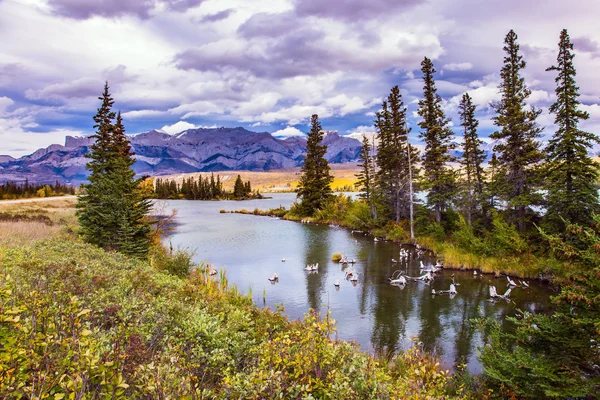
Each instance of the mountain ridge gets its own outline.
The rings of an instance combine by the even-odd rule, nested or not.
[[[138,175],[168,175],[180,173],[240,170],[257,171],[266,171],[297,167],[302,165],[306,147],[306,138],[302,137],[277,138],[266,132],[253,132],[242,127],[228,128],[223,127],[188,129],[173,135],[157,130],[128,135],[136,158],[133,168]],[[88,160],[85,156],[93,142],[94,138],[66,136],[64,145],[54,144],[37,150],[31,154],[16,158],[0,155],[0,181],[10,181],[53,182],[57,180],[76,185],[85,181],[88,174],[84,167]],[[344,163],[358,161],[361,144],[358,140],[342,136],[336,131],[327,131],[322,143],[328,146],[326,157],[330,163]]]

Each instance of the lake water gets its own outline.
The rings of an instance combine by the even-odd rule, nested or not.
[[[469,370],[475,373],[482,372],[477,360],[478,348],[485,344],[481,334],[470,329],[469,319],[481,316],[490,316],[502,321],[520,310],[539,312],[548,309],[550,288],[531,281],[528,289],[517,287],[510,294],[511,301],[488,302],[489,285],[495,285],[501,294],[507,289],[507,277],[495,278],[490,275],[474,276],[472,272],[447,270],[438,274],[432,283],[410,282],[403,288],[390,285],[388,279],[398,268],[407,269],[410,276],[420,276],[419,267],[421,261],[426,265],[434,264],[436,260],[428,256],[418,258],[413,248],[407,264],[395,264],[390,260],[399,258],[400,245],[383,241],[375,242],[373,238],[342,228],[298,223],[267,217],[237,214],[220,214],[218,210],[263,209],[292,205],[296,194],[271,194],[272,199],[245,201],[167,201],[166,208],[178,210],[176,230],[166,241],[177,247],[193,250],[197,261],[206,260],[218,269],[224,268],[230,283],[236,285],[241,292],[252,293],[256,305],[274,308],[281,304],[290,318],[301,318],[311,307],[325,313],[328,307],[337,323],[337,338],[356,341],[367,352],[403,350],[411,346],[413,338],[418,338],[427,350],[435,352],[449,369],[459,362],[466,362]],[[343,266],[331,261],[332,254],[338,252],[358,261],[353,268],[359,273],[356,285],[345,279]],[[448,290],[454,273],[458,294],[452,298],[448,295],[431,295],[432,290]],[[307,273],[305,265],[319,263],[319,273]],[[272,285],[267,278],[277,272],[280,281]],[[338,290],[333,284],[338,278],[341,284]],[[267,296],[263,302],[263,290]]]

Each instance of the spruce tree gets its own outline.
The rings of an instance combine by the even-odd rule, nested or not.
[[[143,256],[147,253],[150,242],[150,227],[146,217],[151,207],[150,203],[141,188],[142,179],[135,179],[135,173],[131,168],[134,162],[133,156],[119,112],[115,120],[115,114],[111,109],[114,102],[109,93],[108,82],[101,97],[102,104],[94,118],[96,132],[92,137],[96,139],[87,157],[91,160],[85,167],[92,172],[88,178],[89,184],[84,185],[85,193],[78,198],[77,209],[82,235],[89,242],[109,250],[116,250],[130,255]]]
[[[449,126],[449,122],[442,109],[442,99],[437,93],[433,75],[436,71],[431,60],[425,57],[421,64],[422,68],[424,85],[424,96],[419,102],[418,114],[422,119],[419,125],[422,130],[420,136],[425,142],[425,151],[422,157],[423,178],[422,183],[423,189],[428,190],[427,203],[435,212],[436,223],[442,222],[442,214],[448,207],[455,193],[455,175],[453,169],[448,165],[452,158],[449,152],[453,147],[451,142],[452,132]]]
[[[299,207],[301,214],[307,216],[313,216],[316,211],[323,208],[332,195],[332,191],[330,186],[333,180],[328,162],[325,157],[327,146],[321,144],[324,134],[317,115],[313,114],[311,120],[311,129],[308,135],[307,144],[307,153],[304,159],[304,164],[301,169],[302,173],[298,186],[297,195],[301,200]]]
[[[521,74],[526,64],[519,52],[516,33],[512,30],[506,36],[504,50],[506,54],[501,74],[502,82],[499,87],[502,96],[500,102],[492,104],[497,114],[493,119],[495,124],[501,129],[489,136],[498,141],[493,150],[499,154],[498,158],[502,170],[501,175],[504,181],[499,187],[504,190],[500,194],[501,198],[507,202],[509,219],[522,233],[530,225],[531,217],[530,207],[541,203],[541,195],[536,190],[539,176],[538,169],[538,163],[542,160],[537,139],[541,131],[535,120],[542,110],[526,107],[526,101],[531,92],[527,87]]]
[[[467,223],[471,227],[475,214],[479,213],[481,216],[485,210],[483,192],[484,178],[482,164],[485,159],[485,154],[481,147],[483,143],[479,138],[477,134],[477,128],[479,124],[475,116],[475,112],[476,108],[469,94],[465,93],[462,97],[459,107],[459,112],[463,134],[464,141],[463,148],[463,154],[461,160],[465,176],[465,190]]]
[[[377,176],[377,181],[386,213],[397,222],[402,218],[408,218],[410,213],[410,205],[411,201],[410,188],[409,158],[415,159],[418,155],[414,148],[408,146],[408,135],[410,131],[406,122],[406,110],[398,86],[394,86],[391,90],[387,100],[383,102],[381,111],[377,115],[376,125],[379,143],[377,158],[378,171]]]
[[[579,89],[575,80],[576,72],[573,62],[573,47],[566,28],[560,34],[559,49],[556,66],[549,67],[546,71],[557,71],[558,75],[555,80],[556,84],[556,102],[551,105],[550,111],[556,115],[555,122],[557,129],[549,143],[546,149],[546,165],[547,205],[546,222],[553,227],[556,232],[564,231],[565,224],[572,224],[589,225],[592,221],[592,214],[599,211],[598,194],[595,186],[599,171],[599,164],[590,157],[589,153],[594,143],[599,143],[600,139],[597,135],[579,130],[579,122],[589,119],[589,114],[579,109]]]
[[[367,135],[363,135],[362,145],[359,158],[361,162],[358,166],[360,167],[360,171],[356,175],[357,181],[355,184],[360,191],[359,197],[365,200],[370,209],[372,219],[374,220],[377,218],[373,195],[374,188],[375,168],[372,154],[371,153],[371,146]]]
[[[135,173],[132,167],[135,162],[134,155],[128,139],[125,134],[125,130],[120,112],[118,112],[112,137],[116,155],[112,161],[115,165],[110,172],[110,179],[115,181],[117,185],[115,196],[120,197],[121,201],[119,212],[119,236],[117,240],[117,250],[125,254],[142,257],[147,254],[150,244],[150,223],[147,218],[153,205],[142,189],[143,178],[135,178]]]
[[[238,175],[236,180],[234,184],[234,192],[233,194],[236,199],[240,199],[244,197],[246,192],[246,188],[242,180],[240,175]]]

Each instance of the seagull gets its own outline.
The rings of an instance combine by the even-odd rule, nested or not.
[[[358,280],[358,274],[355,272],[353,272],[351,278],[349,279],[353,282],[357,282]]]
[[[508,275],[506,276],[508,281],[509,286],[514,287],[518,286]]]
[[[281,261],[284,262],[287,260],[284,258],[283,257]]]
[[[276,273],[274,273],[273,276],[269,277],[268,280],[272,282],[278,281],[278,274]]]
[[[337,279],[334,284],[335,287],[338,288],[340,287],[340,281],[341,280]]]
[[[477,276],[478,274],[477,270],[474,270],[473,273],[474,276]]]
[[[392,258],[392,260],[391,258],[392,263],[398,263],[398,261]]]
[[[374,242],[378,242],[379,241],[376,236],[374,239]]]
[[[523,286],[525,288],[529,288],[529,284],[527,282],[520,280],[522,281],[519,281],[522,287]]]
[[[210,268],[209,272],[209,276],[210,275],[212,276],[217,275],[218,271],[214,268]]]

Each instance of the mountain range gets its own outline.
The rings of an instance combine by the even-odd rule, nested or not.
[[[302,165],[306,147],[306,137],[291,137],[284,139],[279,139],[266,132],[258,133],[237,126],[237,128],[191,129],[172,135],[156,130],[129,136],[136,160],[133,168],[138,175],[165,175],[190,172],[239,170],[264,171],[297,167]],[[67,136],[64,145],[54,144],[17,159],[6,155],[0,155],[0,182],[9,181],[28,181],[41,183],[59,181],[76,185],[85,181],[88,173],[85,166],[88,161],[86,156],[94,139],[87,137],[75,137]],[[331,163],[354,162],[358,160],[361,144],[357,139],[341,136],[335,131],[327,131],[322,142],[327,146],[326,158]]]

